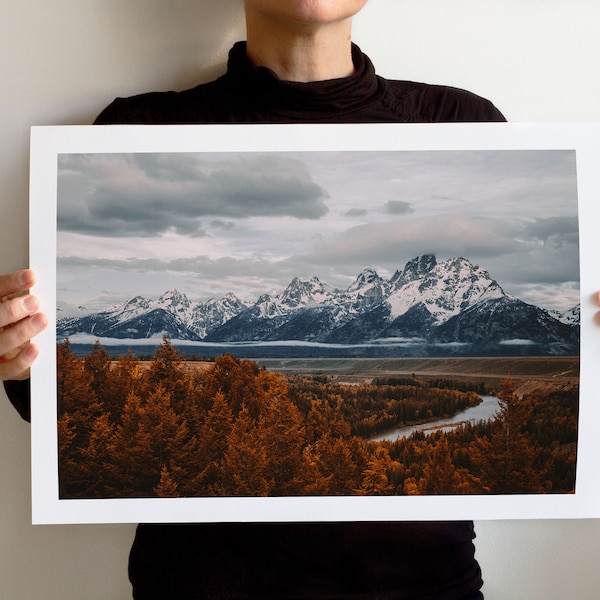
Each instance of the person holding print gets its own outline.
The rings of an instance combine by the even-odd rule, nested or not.
[[[217,598],[222,599],[391,599],[468,600],[482,598],[480,568],[474,556],[473,522],[377,522],[369,523],[306,523],[140,524],[130,556],[129,572],[136,600]],[[461,89],[380,78],[366,55],[351,41],[352,20],[368,0],[244,0],[248,42],[239,42],[231,49],[226,73],[216,80],[183,92],[158,92],[117,99],[99,114],[96,124],[289,123],[444,122],[504,121],[503,116],[491,102]],[[0,373],[11,401],[24,418],[29,418],[29,393],[28,370],[38,354],[35,344],[28,342],[48,324],[36,298],[25,291],[36,283],[30,270],[0,276]]]

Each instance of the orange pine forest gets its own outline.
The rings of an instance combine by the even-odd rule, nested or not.
[[[78,358],[67,340],[57,347],[59,478],[61,498],[110,498],[245,496],[288,496],[571,493],[575,490],[578,389],[547,391],[518,396],[510,379],[493,391],[459,381],[400,377],[357,385],[342,385],[325,376],[288,376],[264,370],[257,363],[224,355],[203,368],[191,368],[177,348],[166,338],[149,361],[142,361],[131,353],[114,359],[97,343],[88,355]],[[499,397],[501,408],[495,420],[463,425],[447,433],[417,434],[395,441],[371,441],[374,436],[402,425],[453,414],[480,402],[479,394],[493,392]]]

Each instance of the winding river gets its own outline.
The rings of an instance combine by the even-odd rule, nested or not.
[[[466,422],[475,422],[492,419],[499,409],[499,401],[497,397],[493,396],[481,396],[483,401],[478,405],[467,409],[458,413],[451,417],[428,422],[417,425],[405,426],[395,429],[379,435],[371,439],[374,441],[381,441],[385,440],[394,441],[398,439],[410,436],[414,431],[421,431],[427,434],[436,431],[449,431],[456,427],[460,424]]]

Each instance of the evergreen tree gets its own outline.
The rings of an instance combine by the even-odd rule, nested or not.
[[[67,497],[84,492],[87,486],[81,482],[85,475],[83,454],[89,445],[95,421],[104,414],[101,404],[91,386],[91,379],[84,369],[84,362],[73,353],[68,339],[57,345],[57,371],[58,445],[59,483],[60,493]]]
[[[185,368],[183,356],[177,348],[171,342],[165,335],[162,343],[156,350],[149,367],[147,377],[149,388],[154,389],[160,385],[169,395],[172,406],[180,414],[192,409],[195,397],[195,386],[192,374]]]
[[[418,486],[420,494],[433,495],[454,494],[458,493],[461,479],[454,466],[450,453],[446,437],[442,436],[435,444],[430,457],[423,470],[423,476],[419,481]]]
[[[67,498],[72,497],[76,490],[75,483],[78,479],[79,459],[77,448],[72,444],[77,434],[69,413],[64,412],[59,418],[57,422],[58,452],[59,476],[59,494],[60,498]]]
[[[215,395],[220,392],[224,394],[234,416],[236,417],[244,405],[253,418],[257,418],[261,412],[260,400],[264,397],[260,387],[261,383],[259,379],[260,369],[256,363],[248,360],[241,360],[229,354],[226,354],[216,359],[212,367],[203,373],[201,377],[202,389],[202,394],[209,408]]]
[[[384,496],[391,495],[394,491],[395,486],[390,481],[388,475],[394,467],[394,464],[390,457],[389,452],[384,446],[378,446],[375,451],[362,474],[362,482],[359,494],[371,496]]]
[[[360,488],[361,480],[361,471],[354,460],[353,449],[348,441],[341,438],[333,438],[329,436],[324,436],[316,444],[322,476],[327,482],[327,495],[352,495]]]
[[[188,443],[185,450],[187,458],[186,464],[189,476],[189,483],[183,483],[182,488],[186,490],[189,495],[196,496],[210,495],[213,487],[218,484],[219,470],[219,464],[227,449],[228,437],[231,432],[233,421],[233,416],[226,398],[222,392],[217,392],[213,400],[213,404],[197,433]]]
[[[537,450],[527,429],[531,408],[525,400],[517,395],[512,380],[508,379],[503,382],[498,395],[500,402],[500,410],[490,437],[477,440],[473,459],[475,476],[480,477],[483,485],[494,494],[519,493],[538,493],[543,491],[539,472],[534,467]]]
[[[83,360],[83,370],[89,379],[90,385],[97,398],[103,405],[105,411],[110,412],[115,409],[111,406],[115,392],[110,371],[111,371],[112,359],[106,350],[101,345],[97,339],[92,350]]]
[[[269,494],[278,496],[285,495],[295,495],[302,494],[305,483],[305,477],[303,449],[305,444],[303,427],[300,413],[287,397],[285,385],[281,378],[267,373],[262,373],[261,378],[265,391],[264,409],[262,411],[257,424],[258,442],[264,447],[266,454],[266,465],[265,474],[268,480],[274,482]]]
[[[80,449],[79,488],[78,497],[90,498],[107,497],[106,484],[110,475],[111,467],[111,442],[115,427],[111,422],[108,414],[105,413],[96,418],[92,427],[87,447]]]
[[[85,372],[83,359],[78,358],[73,352],[69,341],[67,338],[63,343],[57,345],[57,400],[59,417],[66,412],[70,413],[74,423],[78,421],[85,421],[91,424],[91,420],[101,412],[101,407],[91,385],[91,377]],[[80,435],[78,439],[80,440],[84,437]]]
[[[313,400],[306,421],[306,436],[308,441],[315,442],[324,436],[341,437],[346,438],[350,436],[351,428],[345,419],[340,409],[343,400],[341,396],[337,395],[332,399],[335,403],[335,408],[328,402],[321,400]]]
[[[154,489],[154,491],[158,497],[165,498],[170,498],[179,497],[177,482],[174,482],[170,475],[167,466],[163,465],[160,475],[160,480],[158,484]]]
[[[111,441],[111,468],[107,488],[113,497],[141,497],[154,495],[153,489],[158,479],[161,467],[154,461],[152,446],[152,433],[144,424],[144,409],[141,398],[132,392],[128,396],[121,417],[121,422],[117,427]]]
[[[218,482],[213,489],[215,495],[234,496],[268,496],[273,483],[268,481],[265,473],[267,464],[266,449],[258,442],[256,434],[256,423],[245,406],[243,405],[227,438],[227,449],[220,463]]]

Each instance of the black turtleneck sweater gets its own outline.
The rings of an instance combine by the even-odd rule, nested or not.
[[[270,69],[254,67],[246,58],[244,43],[238,43],[231,50],[226,74],[214,81],[183,92],[155,92],[124,99],[117,99],[99,115],[96,124],[182,124],[205,123],[336,123],[389,122],[504,121],[503,116],[490,102],[466,91],[453,88],[411,82],[387,80],[377,76],[370,60],[354,44],[353,57],[356,73],[350,77],[319,82],[299,83],[281,81]]]
[[[480,570],[474,556],[472,522],[387,523],[324,523],[139,525],[130,557],[129,570],[136,600],[182,600],[201,598],[274,600],[293,599],[396,599],[448,600],[482,598]],[[244,43],[238,43],[231,50],[226,74],[216,80],[183,92],[161,92],[117,99],[98,116],[96,124],[291,123],[312,123],[502,121],[504,117],[489,101],[457,88],[383,79],[377,76],[369,59],[354,45],[353,56],[356,72],[352,77],[321,82],[299,83],[281,81],[268,69],[255,67],[247,60]],[[24,417],[28,418],[29,382],[7,382],[6,388],[12,402]]]

